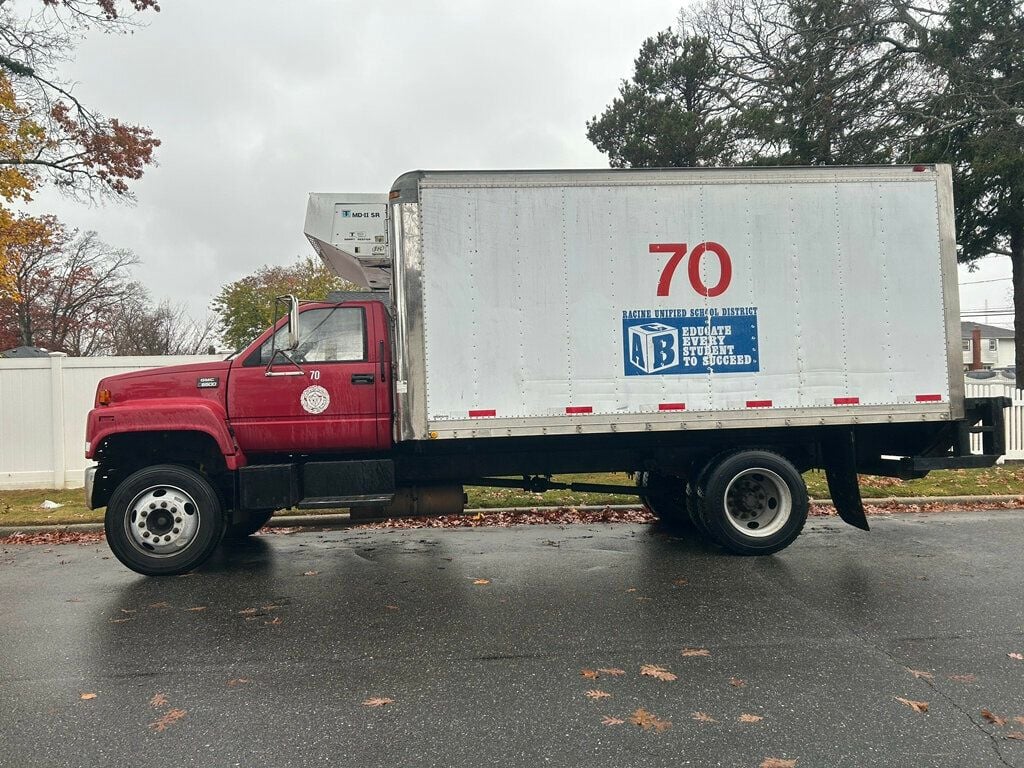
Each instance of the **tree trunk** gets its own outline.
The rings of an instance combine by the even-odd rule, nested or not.
[[[1010,236],[1010,254],[1012,269],[1012,276],[1014,311],[1015,362],[1016,387],[1020,388],[1024,387],[1024,224],[1016,224],[1011,227]]]

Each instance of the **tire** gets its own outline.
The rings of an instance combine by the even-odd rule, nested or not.
[[[732,453],[722,457],[708,467],[698,488],[699,517],[710,536],[728,551],[742,555],[768,555],[779,551],[790,545],[800,534],[807,518],[809,503],[807,491],[803,478],[791,462],[776,453],[762,450],[746,450]]]
[[[636,473],[636,485],[640,488],[644,488],[646,492],[638,497],[645,508],[664,522],[679,527],[692,527],[688,511],[687,485],[684,479],[645,471]]]
[[[227,525],[224,537],[225,541],[240,541],[254,534],[262,528],[272,517],[274,510],[268,510],[266,511],[257,511],[249,513],[246,519],[241,522]]]
[[[702,536],[710,541],[718,541],[707,527],[702,514],[702,497],[708,475],[723,455],[719,455],[710,460],[696,474],[696,480],[688,486],[687,493],[688,506],[687,511],[694,529]]]
[[[219,496],[209,481],[194,470],[179,465],[154,465],[131,474],[112,492],[105,515],[105,531],[108,544],[119,561],[135,572],[150,576],[173,575],[187,572],[204,562],[218,546],[224,533],[225,521]]]

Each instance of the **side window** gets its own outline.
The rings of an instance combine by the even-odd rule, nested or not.
[[[320,363],[362,361],[366,359],[365,313],[361,307],[335,307],[308,310],[300,314],[300,338],[298,348],[290,354],[297,363]],[[269,364],[272,352],[272,341],[268,339],[259,349],[258,364],[265,366]],[[286,342],[287,334],[284,326],[275,333],[274,344],[276,349]]]

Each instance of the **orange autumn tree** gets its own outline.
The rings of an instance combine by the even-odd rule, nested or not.
[[[103,198],[131,199],[129,183],[140,178],[160,143],[148,128],[112,119],[87,106],[57,71],[57,65],[71,56],[75,46],[89,29],[112,33],[131,31],[135,23],[133,13],[160,9],[155,0],[0,0],[0,299],[17,300],[11,263],[20,247],[46,242],[51,235],[46,217],[34,218],[20,211],[42,185],[49,184],[66,193],[89,199]]]

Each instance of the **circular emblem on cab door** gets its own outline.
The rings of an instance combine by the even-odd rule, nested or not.
[[[319,414],[324,412],[328,407],[330,403],[330,396],[328,392],[324,387],[317,385],[313,385],[306,388],[302,393],[300,399],[300,404],[305,411],[311,414]]]

